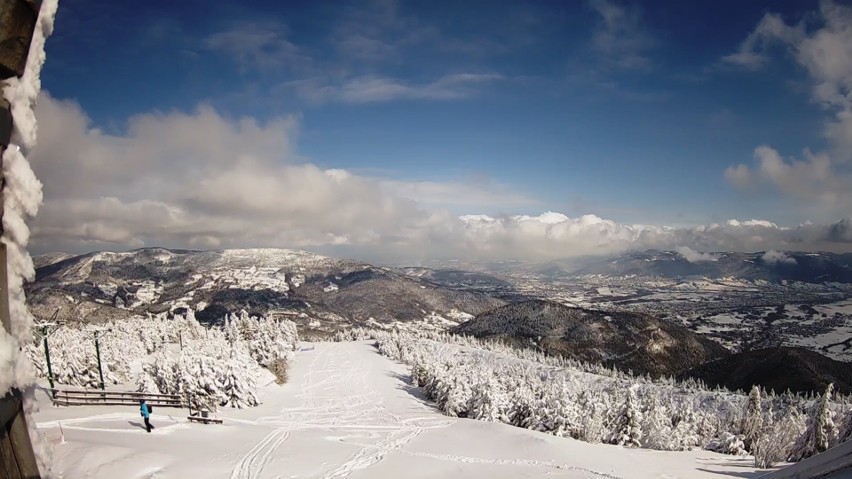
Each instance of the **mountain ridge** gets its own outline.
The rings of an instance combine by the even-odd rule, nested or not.
[[[174,311],[181,308],[194,308],[200,321],[212,322],[220,320],[226,311],[245,309],[253,314],[285,314],[324,324],[327,332],[349,324],[418,320],[431,313],[447,314],[454,310],[474,314],[505,303],[482,293],[451,290],[428,280],[409,277],[392,270],[353,260],[332,258],[303,251],[272,248],[204,251],[157,248],[144,248],[126,252],[97,252],[61,259],[37,268],[35,281],[26,285],[31,310],[38,317],[50,316],[58,307],[62,319],[97,319]]]
[[[647,373],[654,376],[671,375],[731,353],[724,347],[681,326],[638,313],[608,312],[567,306],[547,300],[531,300],[506,305],[483,313],[453,329],[454,333],[471,335],[480,338],[502,339],[523,347],[534,347],[548,354],[561,355],[580,360],[612,366],[642,374]]]
[[[704,277],[716,279],[725,277],[776,282],[797,281],[808,283],[820,283],[829,282],[852,283],[852,253],[777,251],[764,251],[751,253],[729,252],[719,252],[705,253],[683,248],[679,251],[650,250],[631,252],[609,258],[594,260],[575,270],[564,274],[572,276],[594,275],[623,276],[631,275],[644,276],[658,276],[671,278],[692,277]]]

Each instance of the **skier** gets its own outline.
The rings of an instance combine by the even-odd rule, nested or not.
[[[141,415],[144,419],[144,422],[148,433],[150,433],[154,426],[150,424],[149,420],[151,412],[151,408],[144,399],[140,399],[140,409]]]

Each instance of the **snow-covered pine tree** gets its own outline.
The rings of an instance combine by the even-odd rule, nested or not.
[[[656,396],[652,396],[643,414],[642,430],[645,434],[644,446],[649,448],[661,450],[670,450],[671,418],[670,411]]]
[[[818,452],[822,452],[828,449],[834,443],[837,433],[837,428],[833,419],[835,414],[830,408],[831,395],[833,394],[833,383],[830,383],[827,387],[819,402],[819,414],[817,423],[816,448]]]
[[[762,432],[763,426],[763,422],[761,398],[761,388],[754,384],[748,397],[744,408],[741,432],[746,450],[753,451],[753,443],[758,439]]]
[[[211,364],[207,358],[203,356],[194,356],[191,361],[198,363],[194,364],[190,363],[185,365],[183,372],[189,372],[192,376],[191,378],[183,374],[181,375],[182,383],[186,385],[185,394],[188,402],[196,410],[206,410],[212,412],[217,411],[219,405],[223,401],[224,395],[217,380],[223,374],[215,369],[216,363]]]
[[[696,411],[696,417],[695,431],[698,438],[698,445],[703,447],[717,435],[720,429],[721,420],[718,414],[714,411],[709,411],[698,408]]]
[[[771,410],[764,417],[764,433],[759,436],[753,445],[753,453],[755,460],[755,467],[764,468],[769,468],[789,457],[800,430],[800,419],[794,409],[774,417]]]
[[[838,432],[836,438],[835,443],[838,444],[845,442],[852,437],[852,408],[846,412],[846,413],[840,422],[840,426],[838,428]]]
[[[546,385],[549,387],[543,391],[542,401],[543,407],[538,411],[540,415],[539,426],[543,432],[547,432],[554,435],[575,437],[579,429],[578,424],[578,417],[579,415],[576,402],[570,400],[564,384],[558,385]]]
[[[615,431],[611,437],[610,443],[628,447],[642,447],[642,433],[641,424],[642,420],[641,415],[637,407],[634,387],[629,387],[625,401],[620,414],[616,420],[615,425]]]
[[[532,416],[532,410],[535,399],[533,391],[528,382],[531,378],[525,378],[510,389],[509,411],[507,413],[507,417],[511,425],[518,427],[528,428],[530,419]]]
[[[230,344],[234,344],[238,340],[242,339],[242,336],[240,326],[240,318],[235,315],[231,314],[230,316],[226,317],[225,322],[223,329],[224,334],[226,339]]]
[[[738,455],[744,456],[748,454],[744,447],[743,441],[741,436],[725,431],[721,431],[718,436],[715,437],[704,447],[708,450],[725,454]]]
[[[147,366],[153,379],[161,393],[166,394],[179,394],[179,388],[177,372],[177,365],[175,360],[167,356],[165,352],[161,352],[154,355],[153,360]]]
[[[60,377],[65,376],[65,380],[59,379],[61,383],[76,385],[91,388],[96,388],[99,384],[99,378],[98,365],[93,342],[84,331],[77,330],[73,334],[66,335],[64,345],[57,349],[66,351],[66,361],[65,366],[62,370],[65,374],[60,373]]]
[[[466,381],[460,381],[458,376],[448,376],[442,384],[440,405],[441,403],[441,409],[446,415],[456,417],[469,417],[471,412],[470,407],[473,394],[473,390]]]
[[[228,405],[232,407],[241,408],[257,406],[259,402],[256,394],[257,386],[257,364],[248,354],[241,341],[231,346],[224,375],[221,379],[222,393],[224,399],[221,405]]]
[[[493,422],[510,422],[507,416],[508,404],[508,400],[506,392],[502,385],[496,378],[492,376],[480,382],[473,387],[473,392],[470,401],[470,413],[469,417],[476,419]]]
[[[669,447],[674,450],[690,450],[695,447],[703,446],[703,443],[700,432],[700,418],[688,397],[682,397],[679,402],[670,404],[671,411],[674,411],[673,423]]]
[[[100,343],[102,362],[105,366],[104,377],[106,382],[116,384],[132,380],[134,376],[131,370],[131,364],[144,358],[147,354],[146,348],[138,341],[139,333],[141,326],[132,320],[113,321],[110,327],[112,331],[108,334],[101,336]]]
[[[137,392],[160,394],[161,392],[154,377],[154,369],[152,364],[147,363],[143,365],[142,370],[137,379]]]
[[[791,453],[790,460],[798,461],[827,450],[837,434],[837,430],[833,420],[834,413],[830,409],[829,404],[834,384],[829,384],[826,388],[824,394],[815,401],[809,413],[805,432],[800,436]]]
[[[593,390],[582,390],[578,396],[576,402],[582,412],[579,416],[578,421],[578,428],[574,437],[581,440],[592,443],[600,443],[609,435],[605,431],[604,422],[606,421],[607,411],[610,408],[606,396]]]

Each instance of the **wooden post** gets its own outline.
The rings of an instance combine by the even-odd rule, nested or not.
[[[10,106],[2,96],[0,96],[0,236],[3,231],[2,221],[4,210],[2,202],[2,191],[5,186],[5,180],[2,170],[2,157],[10,141],[12,129],[12,119]],[[0,322],[6,332],[12,333],[9,303],[7,260],[7,249],[5,243],[0,242]]]
[[[23,408],[23,402],[21,392],[15,389],[7,393],[5,397],[0,398],[0,421],[3,425],[0,431],[0,464],[3,468],[0,473],[5,472],[4,478],[40,479],[40,475],[31,442]]]
[[[38,12],[38,7],[34,1],[18,0],[0,0],[0,78],[6,78],[23,75],[25,66]]]
[[[14,388],[10,391],[0,391],[0,441],[0,477],[11,479],[23,478],[28,479],[41,479],[30,437],[23,406],[23,396],[20,390]],[[0,80],[23,75],[40,5],[40,0],[0,0]],[[13,330],[9,304],[7,253],[6,246],[0,243],[0,324],[7,333],[11,334]],[[2,217],[4,208],[2,202],[2,190],[5,186],[5,180],[2,176],[2,156],[9,144],[13,125],[9,104],[0,96],[0,234],[2,234]]]
[[[0,472],[5,473],[1,477],[11,479],[16,478],[37,479],[41,477],[39,473],[29,433],[23,408],[22,393],[17,389],[13,389],[5,394],[0,400],[0,467]],[[7,257],[7,250],[6,245],[0,242],[0,323],[6,332],[11,335],[12,330],[9,303]],[[5,184],[2,174],[2,155],[8,142],[8,137],[0,139],[0,234],[2,234],[2,190]],[[9,114],[8,105],[0,105],[0,117]],[[5,102],[0,96],[0,101]]]

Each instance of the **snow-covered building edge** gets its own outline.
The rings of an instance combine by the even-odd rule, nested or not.
[[[756,477],[763,479],[808,479],[813,478],[838,479],[852,477],[852,441],[848,441],[822,453],[776,471]]]
[[[0,327],[0,370],[4,371],[0,377],[0,397],[15,388],[24,393],[25,414],[30,417],[35,403],[32,399],[36,377],[31,365],[23,350],[23,346],[32,341],[32,319],[27,310],[23,282],[34,279],[35,273],[32,261],[28,252],[29,230],[25,220],[36,215],[42,200],[42,186],[31,169],[27,157],[36,145],[37,128],[34,107],[41,88],[40,73],[46,57],[44,48],[46,40],[52,33],[59,0],[42,0],[23,74],[20,78],[13,77],[0,83],[3,97],[10,105],[14,125],[10,143],[3,153],[2,164],[4,182],[3,195],[3,232],[1,240],[6,248],[6,261],[10,318],[9,330]],[[45,476],[50,476],[46,441],[41,441],[34,422],[28,417],[29,432],[39,464],[39,468]]]

